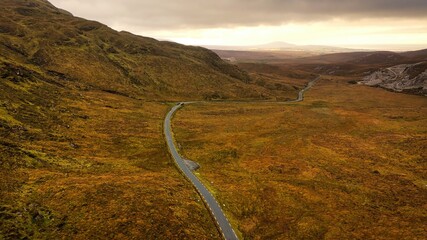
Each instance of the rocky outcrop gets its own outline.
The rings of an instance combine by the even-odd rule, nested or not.
[[[421,62],[414,64],[403,64],[379,70],[363,78],[363,80],[358,83],[364,84],[370,86],[376,86],[391,90],[398,92],[404,92],[423,95],[427,96],[427,62]]]
[[[201,166],[197,163],[193,161],[185,159],[184,161],[187,166],[191,171],[195,171],[199,169],[200,167]]]

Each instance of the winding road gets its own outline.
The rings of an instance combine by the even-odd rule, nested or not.
[[[322,76],[318,76],[318,77],[308,83],[306,87],[300,91],[299,90],[298,97],[294,100],[293,100],[282,102],[283,103],[300,102],[304,100],[304,96],[305,92],[309,90],[320,78]]]
[[[171,120],[175,112],[181,108],[185,104],[194,103],[196,102],[181,102],[174,106],[168,113],[165,119],[164,124],[164,132],[167,144],[170,152],[176,164],[182,173],[188,178],[204,201],[204,202],[209,209],[224,239],[229,240],[238,240],[238,238],[230,223],[224,214],[220,206],[216,200],[213,196],[208,190],[186,165],[184,159],[179,155],[178,151],[174,142],[171,127]],[[315,79],[309,82],[307,86],[298,93],[298,97],[294,100],[286,101],[277,103],[285,103],[298,102],[303,101],[304,97],[304,93],[312,87],[320,78],[320,76]]]
[[[186,165],[183,158],[179,154],[173,140],[171,128],[171,119],[173,115],[184,103],[180,103],[173,107],[167,115],[164,124],[164,132],[169,150],[172,155],[174,159],[176,164],[183,173],[191,182],[198,192],[203,199],[205,203],[208,207],[218,226],[220,231],[225,239],[237,240],[238,238],[225,215],[224,214],[218,203],[212,195],[207,189]]]

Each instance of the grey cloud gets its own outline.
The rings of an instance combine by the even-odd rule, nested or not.
[[[202,28],[219,27],[267,25],[276,25],[289,22],[305,22],[331,19],[336,18],[348,19],[375,18],[426,18],[427,6],[427,0],[174,0],[64,0],[52,0],[51,3],[70,11],[76,15],[100,21],[109,25],[115,25],[137,26],[141,28],[152,29]]]

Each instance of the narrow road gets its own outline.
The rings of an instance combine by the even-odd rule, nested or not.
[[[193,173],[186,165],[183,158],[179,154],[174,142],[172,134],[171,125],[171,120],[175,112],[181,108],[185,104],[196,103],[194,102],[182,102],[174,106],[168,113],[165,119],[164,124],[164,132],[167,144],[170,152],[176,164],[183,174],[189,179],[200,195],[209,209],[217,224],[221,233],[226,240],[239,240],[228,220],[225,216],[220,206],[213,196],[208,190]],[[294,100],[287,101],[283,102],[276,102],[279,103],[284,103],[299,102],[303,101],[304,97],[304,93],[312,87],[320,78],[320,76],[315,79],[309,82],[305,88],[298,93],[298,97]]]
[[[173,107],[167,115],[164,124],[164,132],[169,150],[172,155],[174,159],[176,164],[186,177],[191,181],[193,185],[199,193],[208,207],[209,207],[210,211],[215,219],[218,226],[225,240],[238,240],[238,238],[225,215],[224,214],[218,203],[212,195],[207,189],[193,173],[188,168],[185,163],[183,159],[179,154],[174,143],[172,135],[171,126],[171,119],[173,115],[184,103],[180,103]]]
[[[318,76],[318,77],[308,83],[307,86],[298,93],[298,97],[294,100],[286,101],[281,103],[299,102],[303,101],[304,100],[304,96],[305,92],[311,88],[312,88],[312,87],[320,78],[320,76]]]

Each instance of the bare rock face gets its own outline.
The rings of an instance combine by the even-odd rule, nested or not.
[[[414,64],[403,64],[379,70],[363,78],[363,80],[359,83],[371,86],[377,86],[398,92],[405,92],[427,96],[427,62],[422,62]]]
[[[193,161],[185,159],[185,161],[184,159],[185,163],[187,166],[191,171],[195,171],[199,169],[200,167],[201,166],[197,163]]]

